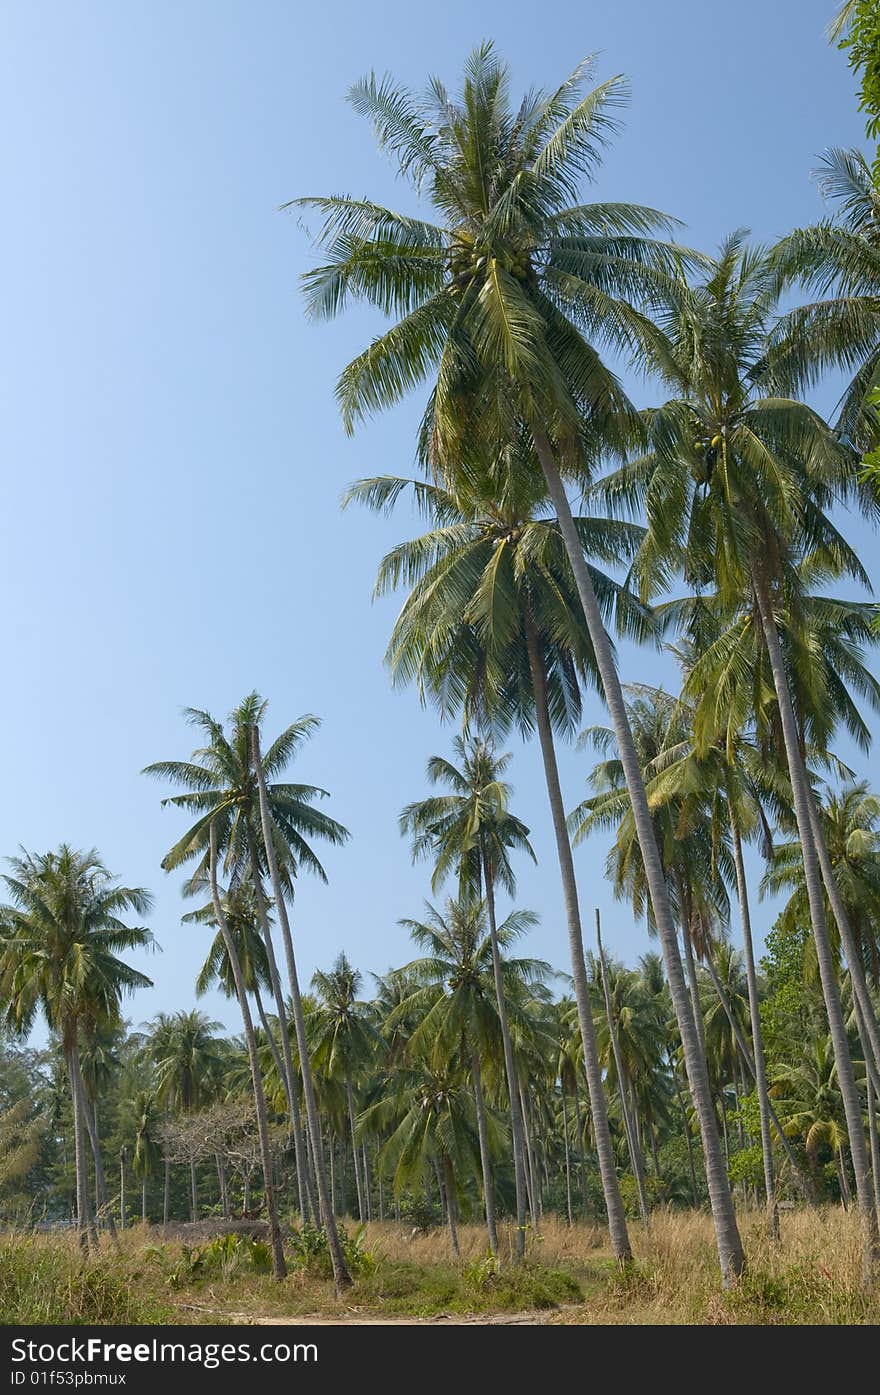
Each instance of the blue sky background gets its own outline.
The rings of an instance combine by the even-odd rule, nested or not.
[[[343,94],[371,66],[419,86],[435,70],[454,86],[468,49],[490,36],[512,64],[514,87],[555,84],[585,53],[600,50],[599,76],[628,73],[634,93],[625,131],[608,156],[596,196],[646,201],[683,218],[689,243],[707,249],[742,223],[767,240],[822,213],[810,172],[824,146],[860,143],[863,132],[845,59],[823,38],[834,0],[625,0],[534,5],[453,0],[432,9],[409,4],[306,6],[263,0],[131,0],[127,3],[8,0],[0,9],[0,124],[2,143],[0,447],[4,476],[0,581],[4,621],[3,746],[0,854],[70,842],[99,848],[112,870],[157,894],[152,924],[164,952],[143,964],[157,985],[129,1004],[133,1022],[190,1004],[208,932],[180,926],[179,880],[162,874],[159,859],[184,826],[139,771],[150,760],[188,755],[193,743],[179,713],[188,704],[223,715],[254,686],[270,698],[269,731],[308,711],[325,722],[298,765],[299,776],[333,792],[327,808],[352,830],[350,847],[326,854],[330,887],[302,881],[294,918],[303,981],[343,948],[358,965],[381,972],[411,956],[397,918],[419,914],[428,871],[412,867],[395,825],[400,806],[424,792],[424,762],[451,739],[411,693],[392,693],[380,662],[396,606],[370,604],[377,560],[410,526],[403,511],[391,523],[337,507],[344,485],[363,474],[410,471],[417,401],[344,438],[332,394],[336,373],[378,326],[365,312],[319,328],[304,320],[297,281],[312,259],[307,237],[277,205],[301,193],[352,192],[395,203],[405,196]],[[565,969],[568,951],[538,749],[514,744],[515,809],[531,824],[540,867],[522,867],[519,901],[542,915],[528,949]],[[607,845],[598,839],[576,853],[586,924],[599,904],[613,950],[632,961],[647,947],[646,933],[611,896],[601,874]],[[674,681],[662,656],[623,648],[623,678]],[[568,805],[583,797],[586,757],[566,751],[561,762]],[[872,564],[877,541],[855,520],[844,527]],[[234,1028],[238,1014],[224,999],[208,997],[205,1008]],[[586,720],[604,721],[603,706],[591,696]],[[638,401],[651,401],[651,387],[631,385]],[[771,907],[758,908],[759,930],[771,923]]]

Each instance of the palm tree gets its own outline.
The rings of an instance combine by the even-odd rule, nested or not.
[[[773,329],[769,358],[770,376],[787,391],[797,392],[814,385],[829,367],[841,368],[853,375],[839,403],[837,425],[841,435],[861,453],[878,444],[877,418],[870,395],[880,380],[880,191],[865,158],[858,151],[831,147],[823,156],[817,178],[822,195],[838,206],[839,218],[789,233],[774,250],[774,261],[782,285],[798,284],[823,298],[786,312]]]
[[[330,1080],[340,1080],[345,1092],[349,1122],[355,1183],[360,1221],[367,1220],[366,1177],[362,1180],[357,1148],[354,1093],[355,1085],[378,1049],[379,1037],[370,1017],[368,1004],[358,999],[362,978],[349,962],[342,952],[329,972],[315,971],[311,984],[319,998],[308,1017],[312,1062],[315,1070]]]
[[[449,872],[457,869],[461,895],[484,896],[491,945],[496,1003],[503,1048],[510,1114],[517,1215],[516,1256],[523,1258],[525,1242],[526,1185],[523,1128],[515,1063],[505,998],[503,969],[496,921],[495,890],[498,883],[512,896],[515,890],[515,878],[510,860],[510,850],[524,851],[534,860],[526,826],[509,811],[510,788],[502,779],[510,763],[510,755],[498,755],[491,744],[481,739],[457,737],[453,747],[460,765],[441,757],[431,757],[426,768],[430,783],[445,785],[451,792],[406,806],[400,817],[401,831],[412,835],[414,859],[432,854],[436,863],[431,885],[435,891]]]
[[[260,721],[266,704],[259,704],[251,730],[251,751],[257,783],[262,843],[285,947],[289,982],[311,1151],[321,1216],[328,1242],[337,1293],[350,1285],[351,1279],[344,1257],[331,1202],[324,1164],[322,1134],[313,1083],[305,1018],[300,991],[285,896],[290,887],[282,878],[279,861],[279,849],[290,861],[290,870],[295,872],[300,862],[318,871],[324,881],[325,874],[299,831],[293,828],[283,801],[277,812],[269,800],[265,769],[260,748]],[[342,843],[349,837],[346,829],[321,815],[321,821],[312,823],[313,831],[321,831],[330,842]],[[288,750],[295,744],[284,732],[267,754],[266,761],[269,766],[280,742],[288,741]]]
[[[336,389],[345,425],[396,402],[430,375],[436,375],[421,433],[422,456],[447,483],[468,470],[473,443],[514,441],[524,426],[558,520],[623,761],[701,1128],[723,1281],[733,1282],[744,1262],[704,1064],[687,996],[669,901],[613,654],[562,478],[583,481],[599,450],[622,449],[635,430],[635,412],[595,347],[609,345],[640,361],[666,359],[665,339],[642,309],[677,303],[683,290],[682,268],[693,256],[648,234],[669,229],[671,220],[643,206],[578,203],[582,184],[595,173],[626,87],[619,77],[587,91],[591,65],[583,63],[552,95],[531,91],[517,110],[510,105],[508,71],[486,43],[468,59],[461,100],[455,103],[437,77],[423,99],[374,75],[352,88],[352,105],[371,120],[379,142],[419,193],[427,192],[442,224],[399,214],[365,200],[337,197],[296,200],[324,218],[319,237],[329,259],[305,276],[308,309],[314,316],[333,316],[354,296],[401,318],[344,369]]]
[[[135,1175],[141,1179],[142,1201],[142,1223],[147,1224],[147,1183],[156,1170],[161,1156],[160,1136],[162,1115],[156,1095],[151,1091],[139,1091],[134,1103],[135,1127],[135,1143],[132,1158],[132,1167]]]
[[[85,1141],[87,1103],[79,1054],[85,1038],[101,1025],[119,1022],[122,995],[151,985],[151,980],[118,957],[118,952],[151,946],[153,937],[147,929],[126,925],[121,917],[130,912],[145,914],[152,904],[147,890],[118,885],[95,851],[80,852],[63,843],[55,853],[29,854],[10,860],[12,875],[3,877],[12,902],[2,909],[3,932],[0,947],[0,990],[7,1029],[26,1037],[41,1010],[49,1028],[58,1035],[67,1068],[73,1108],[78,1230],[81,1247],[88,1248],[91,1217],[87,1181]]]
[[[487,904],[469,895],[457,901],[448,900],[443,915],[428,904],[424,921],[401,921],[417,944],[428,951],[428,956],[406,965],[403,971],[421,986],[398,1005],[391,1020],[421,1009],[421,1020],[409,1036],[408,1052],[423,1052],[437,1070],[447,1060],[458,1059],[471,1071],[482,1173],[485,1212],[491,1254],[498,1255],[488,1118],[484,1095],[484,1069],[497,1058],[497,1045],[503,1034],[499,1001],[504,1004],[504,1027],[510,1040],[510,1006],[521,986],[538,982],[550,974],[550,966],[538,960],[502,957],[502,952],[537,922],[537,917],[526,911],[513,912],[487,935]],[[499,999],[496,977],[496,955],[500,963],[502,991]],[[518,1090],[514,1106],[519,1111]]]
[[[433,1067],[420,1061],[399,1074],[395,1091],[371,1104],[361,1115],[360,1127],[390,1130],[390,1134],[381,1151],[382,1161],[394,1164],[394,1189],[398,1194],[428,1174],[433,1164],[437,1163],[453,1255],[460,1254],[457,1232],[457,1197],[459,1183],[465,1174],[476,1174],[480,1166],[469,1074],[456,1062]]]
[[[783,610],[795,619],[804,581],[797,564],[808,557],[829,576],[847,573],[865,581],[865,572],[826,514],[832,502],[858,497],[852,460],[819,415],[799,401],[764,395],[760,386],[769,330],[778,297],[778,281],[769,258],[760,250],[747,250],[742,232],[728,238],[712,268],[667,324],[674,365],[667,370],[678,396],[645,414],[649,451],[626,467],[603,489],[603,497],[645,503],[649,532],[634,566],[645,596],[675,567],[694,590],[715,585],[722,605],[738,606],[749,596],[753,623],[759,630],[772,677],[802,852],[816,951],[849,1131],[864,1233],[863,1262],[866,1285],[872,1283],[879,1243],[858,1094],[853,1075],[825,917],[820,860],[827,855],[804,762],[803,745],[780,639],[779,616]],[[863,1013],[867,993],[846,924],[840,925]],[[833,878],[826,864],[826,881],[833,896]]]
[[[215,1099],[222,1085],[226,1062],[221,1040],[216,1035],[220,1025],[196,1009],[180,1011],[172,1015],[160,1014],[149,1026],[146,1042],[147,1054],[155,1069],[155,1095],[158,1104],[174,1112],[190,1113],[202,1108]],[[194,1159],[190,1163],[191,1201],[191,1220],[196,1221],[199,1216],[199,1207],[196,1163]]]
[[[838,793],[830,789],[820,804],[819,813],[835,879],[859,948],[861,961],[877,985],[880,981],[880,942],[878,938],[878,917],[880,913],[880,799],[871,792],[866,781],[849,782]],[[785,891],[791,892],[782,914],[787,925],[801,923],[808,912],[803,866],[798,842],[785,841],[774,845],[771,862],[762,881],[762,893],[776,896]]]
[[[237,885],[221,892],[221,902],[230,935],[234,941],[245,986],[254,1001],[276,1072],[280,1088],[287,1103],[288,1081],[278,1037],[264,1005],[261,988],[272,984],[265,942],[260,933],[260,916],[252,883],[247,878]],[[228,999],[236,996],[234,977],[222,933],[219,928],[196,980],[196,996],[202,996],[216,983]],[[209,903],[182,917],[182,922],[216,924],[213,903]],[[303,1181],[298,1172],[297,1181],[301,1216],[307,1214],[304,1204]]]
[[[594,1043],[577,892],[554,745],[554,729],[567,733],[575,726],[581,709],[581,685],[596,674],[592,646],[581,617],[571,571],[556,522],[543,516],[522,442],[501,452],[489,476],[473,474],[466,495],[454,495],[435,486],[415,486],[417,499],[438,526],[426,535],[396,548],[381,563],[377,591],[406,579],[413,587],[394,628],[387,657],[395,679],[417,677],[421,692],[436,701],[444,714],[461,703],[466,715],[505,733],[514,721],[525,734],[537,724],[563,886],[572,969],[604,1191],[615,1254],[624,1263],[630,1253]],[[626,559],[638,545],[643,532],[628,525],[593,519],[576,520],[585,546],[604,561]],[[641,635],[646,623],[646,612],[606,575],[593,567],[594,585],[607,610],[616,609],[621,630]],[[362,482],[349,493],[377,507],[393,503],[407,483],[393,478]]]

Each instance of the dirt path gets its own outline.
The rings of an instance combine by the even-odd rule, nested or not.
[[[278,1316],[225,1311],[189,1304],[179,1304],[180,1309],[208,1315],[215,1319],[241,1325],[314,1326],[359,1325],[381,1326],[392,1325],[545,1325],[552,1321],[555,1310],[537,1310],[514,1313],[440,1314],[427,1317],[379,1317],[350,1310],[345,1314],[329,1316],[325,1314]]]

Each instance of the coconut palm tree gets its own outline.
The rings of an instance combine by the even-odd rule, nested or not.
[[[291,1113],[298,1177],[303,1177],[311,1210],[316,1214],[309,1161],[300,1121],[297,1078],[292,1057],[285,1001],[278,970],[263,878],[268,869],[262,832],[259,784],[253,756],[253,734],[267,706],[257,693],[250,693],[230,715],[228,734],[209,713],[189,708],[184,715],[204,736],[206,743],[189,762],[159,762],[147,767],[145,773],[184,786],[186,791],[163,802],[196,815],[196,821],[170,851],[163,864],[168,872],[195,858],[196,862],[188,887],[193,890],[208,883],[209,828],[216,818],[218,846],[223,849],[223,871],[232,887],[249,874],[265,946],[279,1026],[284,1064],[285,1091]],[[326,874],[310,842],[316,836],[331,844],[344,843],[348,832],[315,806],[327,793],[319,787],[276,780],[320,723],[316,717],[306,715],[293,723],[275,740],[261,765],[267,780],[267,792],[282,882],[287,888],[301,866],[326,881]],[[273,890],[290,979],[295,966],[288,922]]]
[[[495,906],[495,887],[501,885],[512,897],[516,883],[509,852],[519,850],[534,859],[527,828],[509,809],[511,790],[503,778],[511,760],[508,754],[499,755],[490,742],[476,738],[455,737],[454,752],[459,764],[441,757],[431,757],[427,769],[429,782],[446,786],[450,792],[408,805],[400,816],[400,831],[411,834],[414,859],[431,855],[435,862],[431,886],[435,891],[449,872],[458,872],[460,895],[485,899],[493,966],[496,1003],[504,1056],[510,1113],[517,1214],[516,1255],[523,1258],[525,1241],[526,1186],[523,1129],[515,1062],[509,1024]]]
[[[117,956],[123,951],[148,947],[153,943],[149,929],[127,925],[121,918],[131,912],[141,915],[149,911],[152,899],[146,890],[119,885],[94,851],[80,852],[63,843],[56,852],[33,854],[26,852],[9,862],[12,874],[3,877],[11,903],[2,909],[2,941],[0,945],[0,992],[7,1029],[26,1037],[39,1012],[60,1041],[68,1073],[73,1109],[78,1231],[81,1247],[88,1248],[91,1217],[87,1181],[85,1142],[87,1102],[81,1067],[81,1050],[84,1040],[101,1025],[119,1022],[122,996],[152,982]]]
[[[787,392],[798,392],[813,386],[829,368],[841,368],[852,375],[838,406],[837,430],[860,454],[878,445],[877,415],[870,396],[880,381],[880,194],[872,171],[860,151],[832,147],[823,155],[817,175],[820,193],[837,207],[838,217],[790,233],[774,248],[774,260],[781,283],[819,293],[819,299],[786,312],[773,329],[768,358],[770,377]]]
[[[141,1203],[142,1223],[147,1224],[147,1189],[150,1178],[154,1175],[162,1155],[160,1138],[161,1134],[162,1112],[154,1091],[139,1091],[134,1102],[135,1139],[132,1161],[133,1172],[141,1181]]]
[[[853,781],[837,791],[829,788],[820,804],[820,817],[835,878],[860,950],[861,961],[877,986],[880,981],[880,942],[878,938],[878,919],[880,915],[880,799],[870,790],[866,781]],[[781,915],[789,926],[802,922],[808,911],[802,859],[798,842],[786,841],[774,845],[771,861],[762,882],[762,894],[776,896],[788,890],[790,895]],[[834,947],[839,952],[839,940]]]
[[[509,1016],[520,986],[541,981],[551,973],[550,965],[538,960],[501,957],[516,939],[537,923],[537,917],[528,911],[513,912],[487,935],[487,905],[470,895],[457,901],[449,900],[442,914],[428,904],[424,921],[406,920],[400,922],[419,946],[428,951],[428,955],[405,966],[404,971],[420,986],[398,1005],[391,1020],[418,1011],[421,1019],[408,1038],[408,1052],[424,1053],[436,1069],[453,1056],[469,1066],[473,1087],[483,1183],[484,1203],[491,1254],[498,1255],[488,1118],[484,1095],[484,1075],[497,1057],[502,1028],[496,979],[496,955],[500,961],[505,1028],[510,1033]]]
[[[554,745],[554,731],[571,732],[581,711],[581,685],[597,674],[592,646],[581,617],[571,571],[557,524],[544,516],[523,440],[503,451],[482,475],[473,474],[465,494],[453,494],[436,486],[414,485],[418,501],[436,525],[428,534],[395,548],[381,563],[377,591],[406,580],[412,587],[391,637],[387,658],[395,679],[417,678],[422,694],[436,701],[443,713],[464,706],[464,715],[505,734],[514,722],[526,734],[537,725],[561,872],[574,983],[604,1190],[615,1254],[624,1263],[631,1254],[605,1113],[601,1075],[595,1050],[577,892]],[[626,559],[640,543],[641,530],[605,520],[578,519],[583,545],[603,561]],[[645,610],[595,566],[594,586],[608,612],[616,609],[621,630],[641,635],[647,622]],[[349,493],[377,507],[393,504],[407,484],[402,480],[365,480]]]
[[[171,1016],[162,1013],[148,1026],[146,1040],[147,1055],[154,1067],[156,1100],[159,1105],[173,1112],[191,1113],[206,1106],[216,1098],[222,1086],[227,1062],[222,1040],[217,1035],[221,1023],[209,1019],[205,1014],[194,1010],[181,1010]],[[190,1161],[191,1220],[199,1219],[199,1205],[196,1163],[194,1159]]]
[[[398,319],[341,373],[336,392],[347,429],[372,411],[392,405],[430,376],[435,378],[421,432],[421,454],[447,482],[467,472],[473,443],[513,441],[525,426],[544,486],[555,510],[624,764],[701,1128],[723,1281],[732,1282],[743,1267],[743,1253],[676,941],[674,924],[612,650],[564,484],[564,476],[582,482],[600,450],[621,449],[636,428],[635,412],[598,350],[608,345],[640,361],[666,359],[665,339],[646,311],[678,302],[683,288],[682,267],[695,257],[649,234],[670,230],[669,218],[635,205],[579,203],[583,184],[596,170],[626,88],[619,77],[588,91],[592,64],[584,63],[552,94],[531,91],[518,109],[510,103],[508,72],[488,43],[470,55],[458,102],[435,77],[422,99],[375,75],[352,88],[351,103],[372,122],[379,142],[417,191],[429,197],[440,223],[399,214],[368,201],[342,197],[297,199],[324,220],[318,237],[328,259],[305,276],[309,313],[326,317],[337,314],[351,297],[365,300]]]
[[[328,1080],[339,1082],[345,1092],[348,1113],[355,1183],[360,1221],[367,1220],[366,1185],[358,1158],[355,1118],[355,1088],[379,1048],[379,1035],[372,1020],[369,1005],[358,998],[363,978],[342,952],[330,971],[315,971],[311,984],[318,999],[307,1016],[313,1068]]]
[[[836,890],[804,762],[803,743],[780,639],[780,611],[797,618],[803,578],[797,564],[808,557],[827,575],[852,575],[865,582],[865,571],[827,514],[832,503],[859,498],[859,487],[851,456],[819,415],[798,400],[767,396],[761,384],[768,337],[778,299],[778,277],[764,251],[748,249],[742,232],[731,236],[687,302],[666,318],[674,365],[666,370],[676,396],[645,415],[649,451],[620,471],[602,490],[603,498],[645,504],[649,530],[633,568],[646,598],[676,568],[693,590],[714,586],[722,604],[739,605],[750,596],[752,622],[759,630],[772,677],[804,865],[816,952],[847,1120],[864,1232],[863,1265],[865,1284],[872,1284],[880,1247],[859,1101],[849,1055],[822,894],[823,875],[832,898]],[[839,924],[862,1012],[868,1016],[867,993],[848,926]]]
[[[457,1258],[460,1253],[457,1231],[459,1184],[467,1175],[479,1175],[479,1149],[469,1073],[457,1060],[434,1068],[425,1062],[418,1062],[398,1074],[396,1089],[367,1107],[360,1117],[360,1125],[364,1130],[375,1129],[387,1131],[389,1135],[381,1151],[382,1162],[393,1166],[394,1189],[397,1194],[426,1177],[435,1163],[440,1177],[452,1252]],[[490,1147],[498,1141],[490,1136]]]

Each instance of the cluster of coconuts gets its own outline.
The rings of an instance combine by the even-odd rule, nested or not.
[[[709,484],[717,459],[718,451],[722,444],[723,437],[720,433],[711,437],[706,436],[695,439],[693,445],[699,456],[699,463],[691,465],[690,469],[693,477],[698,484]]]

